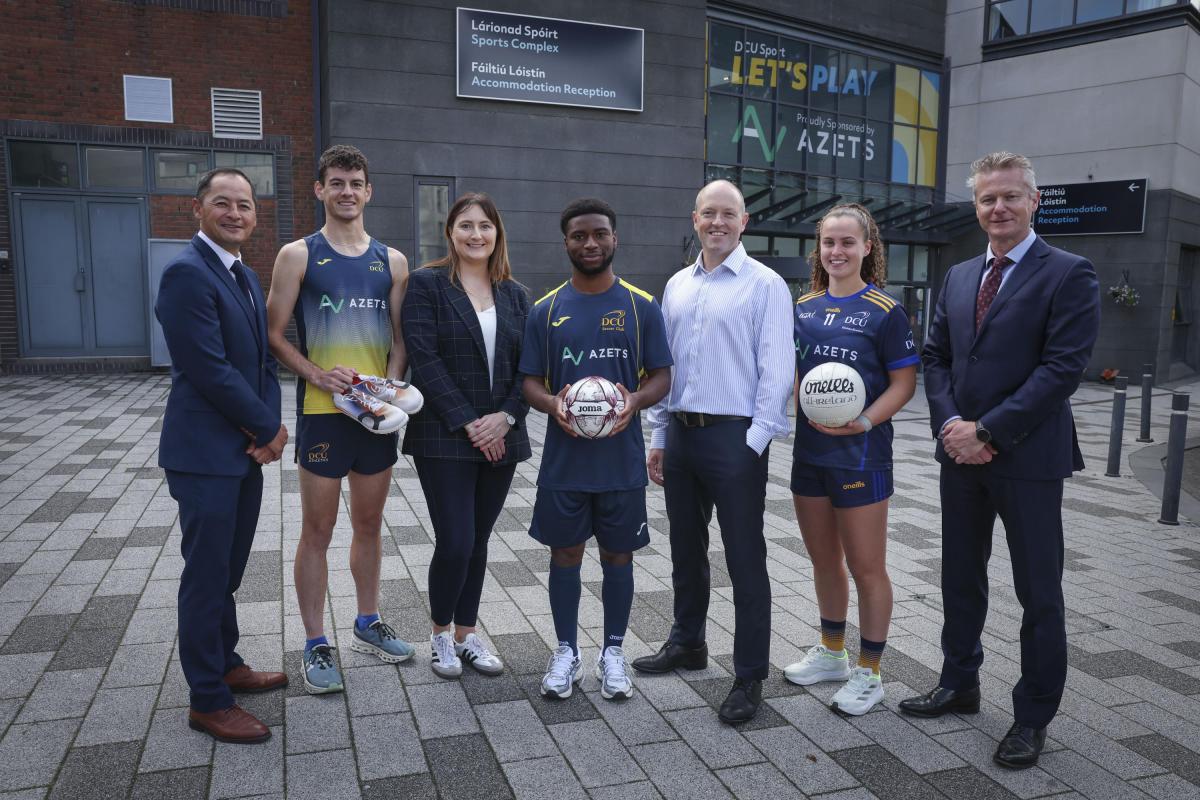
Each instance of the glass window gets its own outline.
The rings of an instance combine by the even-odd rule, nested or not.
[[[1072,24],[1072,19],[1074,0],[1033,0],[1032,4],[1029,31],[1031,33],[1068,26]]]
[[[929,253],[929,248],[925,246],[912,246],[913,255],[912,274],[912,281],[918,283],[928,282]]]
[[[768,103],[745,100],[740,122],[735,128],[734,135],[741,142],[741,163],[749,166],[766,167],[773,164],[777,147],[781,140],[777,135],[773,107]]]
[[[904,282],[908,281],[909,248],[907,244],[887,244],[887,283]]]
[[[807,91],[810,79],[809,47],[806,43],[784,38],[780,42],[783,53],[780,57],[790,64],[780,78],[779,83],[778,99],[782,102],[801,104],[807,104]]]
[[[774,240],[775,255],[783,257],[800,257],[802,240],[794,237],[780,237],[776,236]]]
[[[840,84],[840,109],[841,113],[860,115],[866,114],[866,91],[869,85],[869,77],[868,62],[867,57],[849,53],[842,53],[842,69],[839,73],[838,83]]]
[[[926,127],[936,128],[938,125],[940,97],[940,75],[930,71],[921,71],[920,98],[920,113],[919,124]]]
[[[888,62],[873,58],[869,62],[867,102],[867,115],[873,119],[892,120],[892,100],[894,89],[894,66]]]
[[[273,155],[260,153],[224,152],[217,151],[214,155],[214,167],[234,167],[244,172],[251,181],[258,197],[273,196],[275,192],[274,161]]]
[[[897,65],[896,69],[895,90],[895,106],[894,117],[895,121],[914,125],[918,123],[918,102],[920,82],[920,72],[915,68]]]
[[[742,29],[716,24],[710,24],[710,39],[708,85],[711,90],[740,93],[745,64],[745,58],[736,58],[739,68],[737,75],[733,70],[735,59],[735,47],[742,35]]]
[[[1083,23],[1118,16],[1123,12],[1123,0],[1078,0],[1076,15],[1076,23]]]
[[[814,45],[811,49],[808,77],[809,89],[809,102],[812,108],[834,111],[837,109],[837,89],[841,84],[838,51],[831,48]]]
[[[923,129],[919,131],[918,164],[917,182],[923,186],[936,186],[937,164],[937,149],[938,135],[936,131]]]
[[[199,179],[209,168],[209,154],[205,152],[186,152],[156,151],[152,154],[153,160],[153,168],[154,188],[161,191],[177,191],[190,193],[194,192]]]
[[[709,97],[707,127],[707,146],[706,159],[711,162],[734,164],[739,162],[737,141],[741,138],[738,133],[741,124],[740,113],[740,103],[739,98],[713,95]]]
[[[769,237],[761,235],[742,235],[741,240],[748,254],[754,256],[769,256],[773,255],[770,246]]]
[[[87,168],[87,183],[90,188],[138,189],[145,187],[144,151],[140,149],[125,149],[89,147],[84,149]]]
[[[742,68],[745,84],[744,92],[746,97],[765,99],[774,97],[780,78],[783,74],[778,63],[778,37],[772,34],[751,30],[746,30],[743,37]]]
[[[893,128],[891,181],[905,183],[914,183],[916,179],[917,155],[917,129],[897,124]]]
[[[992,3],[988,27],[988,39],[992,41],[1027,34],[1028,0],[1005,0],[1001,2]]]
[[[57,188],[78,188],[80,184],[77,145],[46,142],[11,141],[9,146],[10,160],[12,167],[10,180],[12,187]]]
[[[450,205],[451,187],[449,179],[437,179],[417,178],[418,185],[416,230],[417,234],[416,248],[419,264],[425,264],[447,254],[444,230]]]

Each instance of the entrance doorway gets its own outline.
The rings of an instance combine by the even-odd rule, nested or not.
[[[139,197],[111,197],[13,192],[14,227],[20,314],[20,341],[22,357],[136,357],[149,355],[147,316],[145,246],[147,240],[145,199]]]

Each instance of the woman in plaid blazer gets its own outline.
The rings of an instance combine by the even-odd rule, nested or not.
[[[525,289],[512,279],[502,221],[493,201],[485,194],[467,193],[449,209],[445,230],[449,254],[411,273],[402,310],[402,327],[414,384],[424,393],[425,407],[408,422],[402,452],[413,457],[434,529],[436,545],[429,569],[432,669],[443,678],[461,675],[463,660],[484,674],[499,674],[504,666],[474,632],[485,573],[488,540],[509,490],[517,463],[531,456],[524,420],[527,410],[517,372],[529,300]]]

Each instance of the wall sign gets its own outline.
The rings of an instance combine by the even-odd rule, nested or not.
[[[1043,235],[1134,234],[1143,232],[1147,189],[1147,178],[1127,180],[1040,186],[1041,198],[1033,225],[1038,233]]]
[[[457,8],[457,96],[462,97],[636,111],[643,110],[644,29],[464,8]]]

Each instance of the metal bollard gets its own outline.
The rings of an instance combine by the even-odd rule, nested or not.
[[[1153,364],[1144,364],[1143,368],[1142,383],[1140,429],[1140,434],[1136,441],[1142,443],[1154,441],[1150,434],[1152,394],[1153,388]]]
[[[1125,411],[1128,381],[1128,377],[1118,376],[1115,380],[1112,417],[1110,431],[1110,443],[1106,476],[1111,477],[1119,477]]]
[[[1162,496],[1160,523],[1168,525],[1178,525],[1178,511],[1180,499],[1188,413],[1190,397],[1189,393],[1175,393],[1172,398],[1172,407],[1168,443],[1168,451]]]

